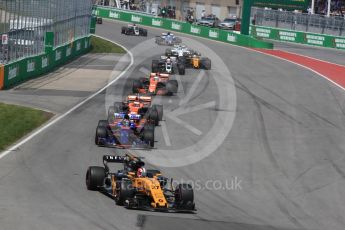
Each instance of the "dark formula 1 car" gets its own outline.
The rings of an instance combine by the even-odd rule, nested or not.
[[[159,36],[156,36],[156,41],[155,39],[156,44],[161,45],[171,46],[180,44],[181,42],[182,44],[182,39],[169,32],[167,33],[163,33]]]
[[[101,17],[97,17],[96,20],[97,25],[98,24],[102,24],[103,22],[102,18]]]
[[[125,148],[137,148],[154,147],[154,133],[155,125],[158,125],[163,116],[163,105],[151,105],[151,97],[143,96],[129,95],[127,102],[115,102],[114,106],[110,106],[108,112],[108,120],[100,120],[96,129],[95,140],[95,144],[99,146],[109,146]]]
[[[177,80],[170,80],[170,75],[168,74],[156,73],[151,73],[149,78],[142,78],[138,80],[134,80],[133,83],[132,87],[133,93],[136,93],[152,95],[166,95],[170,96],[177,93],[178,88],[178,84]]]
[[[145,165],[141,158],[128,154],[124,156],[103,155],[103,166],[90,166],[87,171],[86,176],[86,186],[88,190],[94,190],[99,191],[114,199],[116,204],[131,209],[136,209],[152,211],[175,212],[195,212],[194,194],[192,186],[189,184],[179,184],[175,187],[173,187],[172,178],[168,184],[168,178],[164,177],[159,170],[151,169],[146,170],[144,167]],[[108,163],[119,163],[123,164],[123,169],[113,172],[109,169]]]
[[[184,60],[179,60],[178,58],[174,57],[160,56],[162,57],[158,60],[152,60],[152,62],[151,71],[154,73],[162,73],[173,74],[177,73],[180,75],[185,75],[185,65]]]
[[[140,28],[136,25],[134,24],[130,24],[126,27],[122,27],[121,33],[127,35],[141,36],[145,36],[146,38],[147,34],[147,30],[142,28]]]
[[[210,70],[211,68],[211,61],[210,59],[206,57],[202,57],[200,53],[185,46],[181,45],[177,45],[172,48],[170,48],[166,49],[165,54],[168,57],[175,57],[182,63],[184,63],[185,68],[190,68],[201,69]]]
[[[141,148],[154,147],[154,125],[147,124],[140,128],[136,127],[135,122],[128,121],[131,119],[135,120],[135,116],[132,116],[126,119],[126,115],[122,114],[115,114],[115,119],[119,119],[122,121],[115,123],[111,123],[107,120],[100,120],[98,124],[96,129],[95,140],[95,144],[99,146],[115,147],[122,148]]]

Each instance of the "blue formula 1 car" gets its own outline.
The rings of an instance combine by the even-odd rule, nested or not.
[[[159,36],[156,36],[155,43],[159,45],[171,46],[178,45],[182,43],[182,39],[169,32],[165,33],[163,33]]]
[[[141,148],[154,147],[154,124],[148,122],[144,124],[139,125],[138,120],[141,119],[140,115],[134,114],[114,113],[115,118],[111,123],[107,120],[100,120],[96,129],[95,140],[95,144],[99,146],[115,147],[124,148]]]

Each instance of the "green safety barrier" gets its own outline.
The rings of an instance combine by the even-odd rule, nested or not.
[[[189,23],[170,19],[160,18],[149,15],[122,10],[114,8],[109,8],[101,7],[97,6],[94,11],[95,15],[99,17],[118,20],[128,22],[139,24],[147,26],[160,28],[179,32],[197,36],[210,39],[237,45],[255,48],[262,48],[271,49],[273,48],[273,44],[265,41],[259,40],[251,36],[243,35],[235,33],[231,31],[220,30],[220,29],[194,25]]]
[[[345,37],[340,37],[328,35],[312,33],[302,32],[291,30],[259,26],[251,26],[251,32],[252,36],[260,38],[264,38],[282,41],[286,42],[290,42],[303,44],[316,46],[332,48],[341,49],[345,50]]]
[[[36,77],[43,74],[51,71],[55,68],[64,64],[68,62],[76,57],[88,52],[90,49],[90,37],[79,38],[72,42],[68,44],[59,47],[53,48],[51,46],[51,40],[54,40],[52,33],[47,32],[46,39],[46,48],[45,46],[46,53],[34,57],[30,57],[19,60],[4,66],[4,84],[3,88],[7,89],[16,85],[22,82]]]

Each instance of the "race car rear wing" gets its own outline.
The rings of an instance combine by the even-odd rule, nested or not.
[[[142,102],[150,102],[152,101],[152,97],[150,96],[145,96],[139,95],[141,96],[133,95],[128,95],[127,100],[130,101],[134,101],[138,99]]]
[[[167,36],[168,35],[167,31],[166,33],[164,32],[160,35],[163,36]],[[172,36],[174,36],[174,34],[172,33],[169,34]]]
[[[126,161],[127,157],[125,156],[118,156],[108,155],[104,155],[103,158],[103,162],[116,163],[124,163]]]
[[[152,101],[152,97],[150,96],[140,96],[139,99],[140,101],[145,102],[151,102]]]
[[[161,78],[169,78],[170,76],[170,74],[164,73],[159,73],[158,76]],[[157,76],[157,74],[158,73],[151,73],[150,76],[153,77]]]
[[[103,158],[103,162],[116,163],[124,163],[132,160],[136,160],[140,161],[145,158],[144,157],[140,157],[129,154],[124,155],[126,156],[120,156],[108,155],[104,155]]]

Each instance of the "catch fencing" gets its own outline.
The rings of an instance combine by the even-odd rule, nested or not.
[[[44,43],[46,32],[54,32],[54,48],[72,42],[77,39],[87,36],[90,31],[90,22],[92,7],[92,0],[0,0],[0,63],[5,64],[24,58],[38,55],[44,53],[45,46]]]
[[[345,36],[345,17],[337,16],[326,17],[325,15],[315,14],[300,13],[291,11],[282,11],[270,9],[252,7],[252,18],[255,18],[255,25],[274,28],[282,30],[295,30],[301,32],[305,32],[321,34],[333,36]]]

